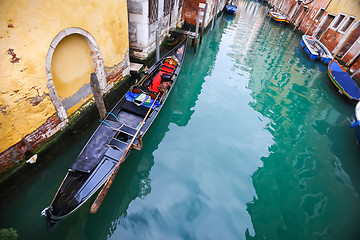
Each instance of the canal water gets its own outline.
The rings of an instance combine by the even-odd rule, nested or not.
[[[144,139],[144,148],[140,151],[134,151],[123,165],[105,200],[97,213],[92,215],[88,212],[94,198],[50,232],[40,214],[41,210],[49,205],[66,172],[98,124],[97,118],[88,130],[78,135],[68,147],[56,155],[54,160],[39,173],[23,177],[1,203],[0,216],[0,228],[14,227],[22,239],[360,239],[360,151],[355,141],[354,132],[349,126],[354,119],[354,107],[346,102],[330,85],[325,66],[319,62],[311,62],[299,47],[300,35],[287,26],[277,25],[266,16],[267,8],[259,2],[241,1],[236,16],[223,15],[218,20],[214,30],[206,33],[196,53],[189,47],[177,82],[163,109]]]

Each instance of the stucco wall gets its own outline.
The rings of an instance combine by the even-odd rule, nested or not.
[[[333,13],[331,14],[337,15],[341,13],[345,13],[349,16],[355,16],[360,17],[360,2],[357,0],[333,0],[329,5],[327,11],[329,13]]]
[[[46,85],[48,80],[45,70],[46,58],[50,45],[56,35],[63,30],[72,27],[83,29],[92,35],[97,43],[102,56],[105,67],[109,70],[128,60],[128,27],[127,4],[126,0],[111,0],[97,1],[93,0],[83,1],[75,1],[67,0],[57,1],[35,0],[1,0],[0,5],[1,12],[0,19],[0,55],[0,79],[1,83],[0,100],[0,152],[21,141],[27,135],[33,132],[56,115],[54,106],[49,96],[49,90]]]

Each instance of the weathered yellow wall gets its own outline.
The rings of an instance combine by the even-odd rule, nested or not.
[[[333,13],[331,14],[337,15],[341,13],[343,13],[347,15],[347,17],[351,16],[360,17],[360,1],[358,0],[332,0],[327,10],[328,13]]]
[[[48,95],[48,90],[46,86],[47,80],[45,69],[45,58],[51,42],[58,33],[66,28],[75,27],[84,29],[94,37],[102,54],[105,66],[111,67],[123,61],[129,45],[128,41],[127,4],[126,0],[108,0],[98,1],[94,0],[82,1],[64,0],[60,1],[38,0],[0,0],[0,7],[1,11],[0,18],[0,113],[0,152],[5,150],[42,125],[47,119],[55,113],[54,107]],[[8,54],[16,54],[15,58]],[[10,63],[18,58],[18,62]]]

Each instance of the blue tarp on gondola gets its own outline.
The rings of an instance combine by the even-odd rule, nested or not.
[[[133,102],[135,98],[139,96],[140,95],[132,92],[127,92],[126,95],[126,100],[132,102]],[[154,109],[159,106],[162,105],[157,101],[156,101],[152,108],[153,109]],[[148,106],[144,104],[141,104],[144,106],[149,108],[153,103],[154,100],[152,98],[151,101],[149,105],[150,106]]]
[[[358,86],[353,80],[347,72],[346,72],[342,69],[337,61],[332,61],[329,66],[329,70],[331,70],[331,74],[336,82],[340,85],[343,89],[351,98],[360,100],[360,90]]]

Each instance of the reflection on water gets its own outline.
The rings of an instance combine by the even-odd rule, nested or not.
[[[31,178],[27,186],[15,196],[6,200],[7,209],[0,207],[1,227],[13,227],[26,239],[273,239],[359,239],[358,225],[360,213],[360,173],[359,151],[349,124],[354,120],[353,107],[348,104],[331,88],[325,66],[318,62],[311,62],[299,47],[300,36],[289,27],[275,24],[266,15],[267,9],[261,3],[250,1],[240,1],[236,16],[222,15],[213,31],[205,34],[203,41],[196,54],[189,47],[179,78],[166,104],[144,139],[144,148],[140,151],[134,151],[123,165],[102,206],[94,216],[89,213],[91,200],[83,206],[54,230],[49,232],[40,216],[40,211],[49,204],[65,173],[91,134],[97,123],[66,150],[39,176]]]

